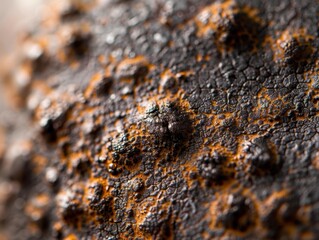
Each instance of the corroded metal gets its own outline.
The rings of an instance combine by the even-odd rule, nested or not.
[[[318,4],[313,0],[253,1],[164,0],[110,1],[72,1],[49,5],[43,21],[25,37],[15,62],[3,75],[2,98],[7,99],[8,104],[1,103],[0,107],[7,115],[0,121],[0,157],[1,171],[0,194],[0,239],[244,239],[319,239],[319,167],[318,102],[319,98],[318,57]]]

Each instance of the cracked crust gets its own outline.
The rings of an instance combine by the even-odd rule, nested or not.
[[[318,43],[317,39],[318,3],[308,0],[272,2],[259,0],[217,1],[199,0],[111,1],[71,1],[67,4],[53,4],[35,31],[30,32],[23,42],[27,51],[17,53],[19,61],[5,73],[4,90],[10,94],[11,106],[4,107],[11,117],[9,123],[2,120],[0,127],[0,150],[1,177],[0,186],[0,231],[5,239],[239,239],[317,239],[319,235],[319,193],[317,185],[319,178],[318,143]],[[31,129],[25,141],[20,141],[26,129]]]

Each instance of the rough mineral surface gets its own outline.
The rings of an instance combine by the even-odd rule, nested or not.
[[[0,239],[105,239],[109,240],[124,239],[140,240],[145,239],[319,239],[319,95],[318,28],[319,4],[313,0],[284,0],[278,1],[256,0],[221,1],[201,0],[106,0],[102,1],[64,1],[47,5],[48,11],[43,14],[43,21],[24,37],[14,63],[2,72],[0,111]]]

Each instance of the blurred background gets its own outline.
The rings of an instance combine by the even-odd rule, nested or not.
[[[13,133],[14,131],[12,127],[14,123],[13,119],[20,119],[24,121],[22,116],[17,109],[16,111],[8,106],[9,105],[5,96],[7,93],[4,89],[4,73],[9,69],[10,62],[15,63],[14,52],[19,46],[19,41],[28,29],[32,29],[36,20],[37,22],[41,17],[42,2],[43,4],[45,0],[0,0],[0,240],[6,240],[11,239],[6,234],[8,226],[6,224],[6,218],[5,213],[6,203],[10,198],[11,194],[18,189],[17,185],[11,182],[6,181],[4,177],[5,168],[3,163],[3,159],[6,149],[12,141],[6,137],[7,132]],[[22,139],[22,137],[18,137],[18,139]]]
[[[21,36],[21,32],[31,26],[34,21],[40,17],[41,7],[44,0],[0,0],[0,31],[1,35],[0,40],[0,57],[2,58],[8,54],[13,50],[17,43],[17,39]]]

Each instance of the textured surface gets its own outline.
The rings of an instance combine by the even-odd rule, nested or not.
[[[3,93],[0,107],[5,116],[1,118],[0,137],[0,223],[1,239],[243,239],[319,239],[319,182],[318,63],[318,3],[312,0],[286,1],[241,0],[235,1],[177,0],[109,1],[86,1],[50,5],[42,23],[25,37],[22,51],[17,54],[17,64],[4,74]]]

